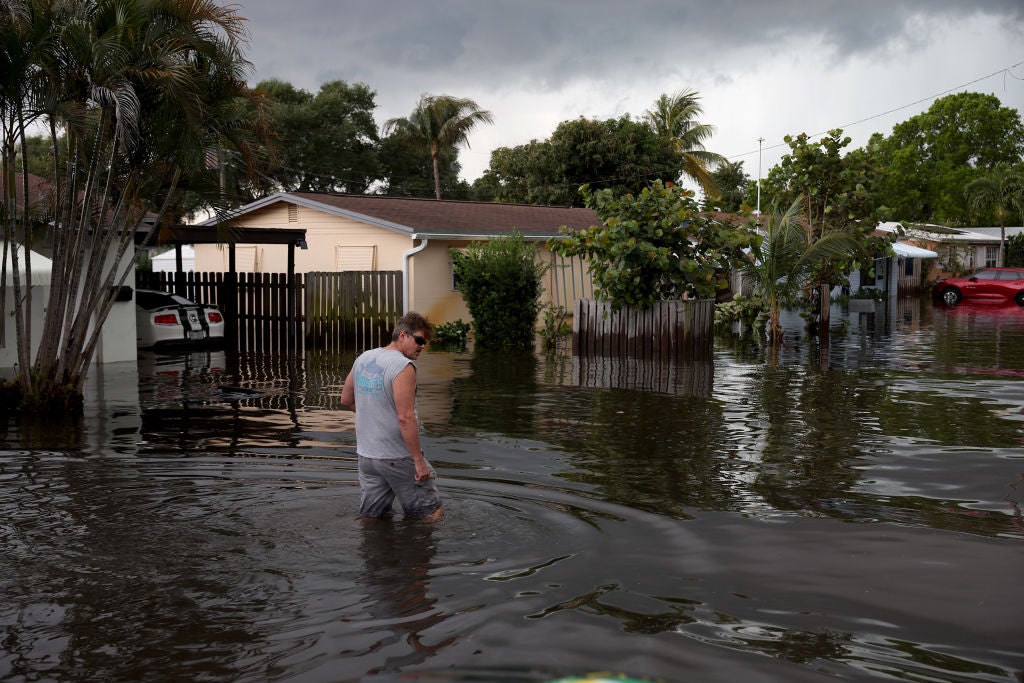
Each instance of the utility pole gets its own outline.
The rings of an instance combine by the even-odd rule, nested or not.
[[[761,195],[762,155],[762,144],[764,140],[763,136],[758,138],[759,146],[759,160],[758,169],[757,192],[757,215],[760,216]]]

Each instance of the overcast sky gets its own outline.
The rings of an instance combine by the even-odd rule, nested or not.
[[[488,166],[491,149],[547,139],[559,122],[583,116],[602,120],[627,114],[639,119],[660,95],[691,87],[701,94],[705,121],[717,129],[707,148],[740,161],[751,178],[766,172],[788,150],[782,137],[803,132],[815,135],[841,126],[859,147],[875,132],[889,133],[893,125],[927,109],[937,97],[956,91],[993,93],[1007,106],[1024,113],[1024,0],[363,0],[239,0],[238,13],[248,19],[250,38],[247,54],[255,69],[252,82],[275,77],[312,92],[329,79],[365,83],[377,92],[377,123],[410,113],[423,92],[471,98],[494,115],[494,125],[479,128],[460,152],[464,178],[472,182]]]

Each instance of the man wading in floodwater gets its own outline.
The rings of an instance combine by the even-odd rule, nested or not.
[[[421,450],[416,402],[417,381],[415,361],[433,334],[433,327],[422,315],[409,311],[397,321],[389,346],[366,351],[358,357],[345,381],[341,399],[342,406],[355,410],[359,481],[361,490],[360,517],[379,518],[389,514],[396,496],[407,517],[436,520],[444,513],[434,481],[435,473]]]

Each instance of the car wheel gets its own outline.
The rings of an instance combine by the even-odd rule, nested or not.
[[[941,297],[942,301],[948,306],[954,306],[959,304],[962,299],[960,291],[952,287],[942,290]]]
[[[1024,290],[1016,294],[1014,299],[1017,304],[1024,307]]]

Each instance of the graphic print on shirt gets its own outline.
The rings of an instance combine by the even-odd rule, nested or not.
[[[359,393],[373,395],[379,395],[383,393],[384,385],[384,368],[377,363],[375,359],[366,363],[359,373],[356,379],[356,391]]]

